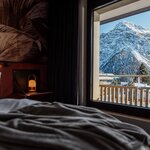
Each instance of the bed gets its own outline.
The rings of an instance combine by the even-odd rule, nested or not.
[[[50,102],[41,102],[32,100],[24,99],[17,100],[15,99],[2,99],[0,102],[0,150],[47,150],[45,149],[54,150],[150,150],[150,135],[141,128],[132,124],[125,123],[106,113],[100,110],[93,108],[82,106],[71,105],[58,102],[48,103]]]

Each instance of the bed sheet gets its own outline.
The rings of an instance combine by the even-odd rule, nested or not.
[[[0,149],[6,150],[43,150],[47,149],[52,150],[150,150],[150,136],[141,128],[137,126],[123,122],[122,122],[114,117],[97,109],[88,107],[72,105],[55,102],[53,103],[43,102],[41,103],[37,103],[30,105],[24,107],[17,110],[14,110],[7,113],[0,113]]]

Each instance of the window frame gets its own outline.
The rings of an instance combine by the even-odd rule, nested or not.
[[[97,2],[93,1],[93,2],[89,0],[88,2],[87,9],[87,81],[86,86],[87,84],[86,95],[87,99],[86,103],[88,107],[93,107],[98,108],[104,110],[120,113],[141,117],[146,118],[150,118],[150,108],[133,106],[117,104],[116,103],[98,102],[93,101],[93,66],[92,68],[93,62],[93,39],[94,35],[93,34],[94,28],[93,24],[94,18],[94,11],[98,6],[102,6],[106,4],[112,4],[113,0],[109,0],[100,4],[98,0]],[[146,11],[149,8],[145,8]],[[144,10],[139,10],[140,12]],[[138,11],[134,12],[137,13],[137,12]]]

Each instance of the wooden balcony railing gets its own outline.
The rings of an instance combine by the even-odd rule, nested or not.
[[[127,86],[121,86],[105,85],[100,85],[100,96],[99,101],[106,102],[108,102],[120,104],[124,104],[132,106],[149,107],[150,107],[150,88],[148,87],[141,87]]]

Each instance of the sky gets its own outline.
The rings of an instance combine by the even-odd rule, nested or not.
[[[121,19],[108,23],[101,25],[100,26],[100,33],[106,33],[113,29],[115,26],[116,25],[120,22],[129,22],[134,24],[143,26],[145,28],[150,29],[150,20],[149,22],[150,18],[150,11],[148,11],[135,15]]]

